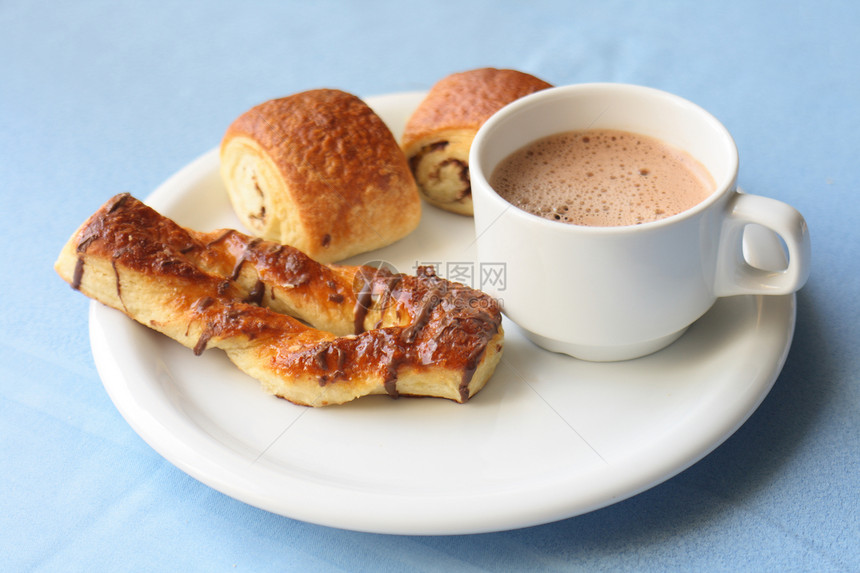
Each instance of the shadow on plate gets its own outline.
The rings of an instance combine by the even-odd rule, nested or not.
[[[813,289],[806,288],[798,293],[797,323],[793,343],[784,367],[772,390],[761,405],[738,431],[704,459],[668,481],[620,503],[552,525],[537,526],[520,531],[548,550],[563,541],[566,551],[617,550],[649,540],[655,541],[706,526],[770,486],[803,442],[810,429],[825,411],[834,394],[834,365],[827,350],[828,332],[816,307]]]

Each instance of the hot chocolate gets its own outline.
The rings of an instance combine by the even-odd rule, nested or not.
[[[715,190],[715,182],[708,170],[688,153],[652,137],[618,130],[595,129],[560,133],[540,139],[521,148],[503,160],[492,173],[489,182],[496,192],[516,207],[551,220],[586,226],[615,226],[634,225],[662,219],[682,212],[701,202]]]

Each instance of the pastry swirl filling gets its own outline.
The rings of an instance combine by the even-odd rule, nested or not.
[[[442,204],[461,202],[471,196],[471,186],[468,163],[467,159],[458,157],[459,154],[447,151],[450,142],[443,140],[423,146],[418,152],[409,159],[410,166],[422,192],[431,202]]]

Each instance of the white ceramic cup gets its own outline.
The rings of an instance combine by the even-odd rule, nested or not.
[[[810,244],[806,222],[794,208],[773,199],[737,191],[738,155],[736,145],[726,128],[708,112],[683,98],[651,88],[621,84],[580,84],[547,89],[522,98],[500,110],[481,127],[471,146],[470,171],[475,217],[478,264],[504,266],[504,280],[482,285],[483,290],[500,300],[504,313],[541,347],[587,360],[602,361],[624,360],[649,354],[670,344],[713,305],[718,297],[744,294],[785,295],[802,287],[809,274]],[[514,207],[495,192],[487,181],[497,165],[512,152],[541,137],[578,129],[616,129],[652,136],[690,153],[709,170],[716,183],[715,191],[695,207],[661,220],[633,226],[607,227],[579,226],[545,219]],[[751,266],[743,256],[744,229],[753,223],[778,233],[787,248],[788,267],[776,272]]]

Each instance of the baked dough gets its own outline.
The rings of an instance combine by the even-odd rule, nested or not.
[[[237,216],[253,235],[296,247],[320,262],[331,262],[391,244],[413,231],[419,223],[421,205],[416,186],[402,151],[385,123],[358,97],[338,90],[317,89],[265,102],[242,114],[227,129],[220,148],[221,174]]]
[[[552,87],[549,83],[522,72],[505,69],[483,68],[449,75],[436,83],[408,120],[404,130],[401,143],[422,195],[429,203],[456,213],[472,216],[473,212],[468,162],[471,144],[479,128],[494,113],[512,101],[539,90]]]
[[[415,277],[366,266],[322,265],[295,248],[250,237],[232,229],[206,233],[185,229],[127,194],[112,198],[78,229],[63,248],[54,268],[72,287],[200,353],[209,348],[220,348],[242,370],[260,381],[267,391],[302,406],[338,405],[369,394],[436,396],[464,403],[485,385],[501,356],[504,338],[499,308],[493,299],[478,291],[439,278],[423,267]]]

